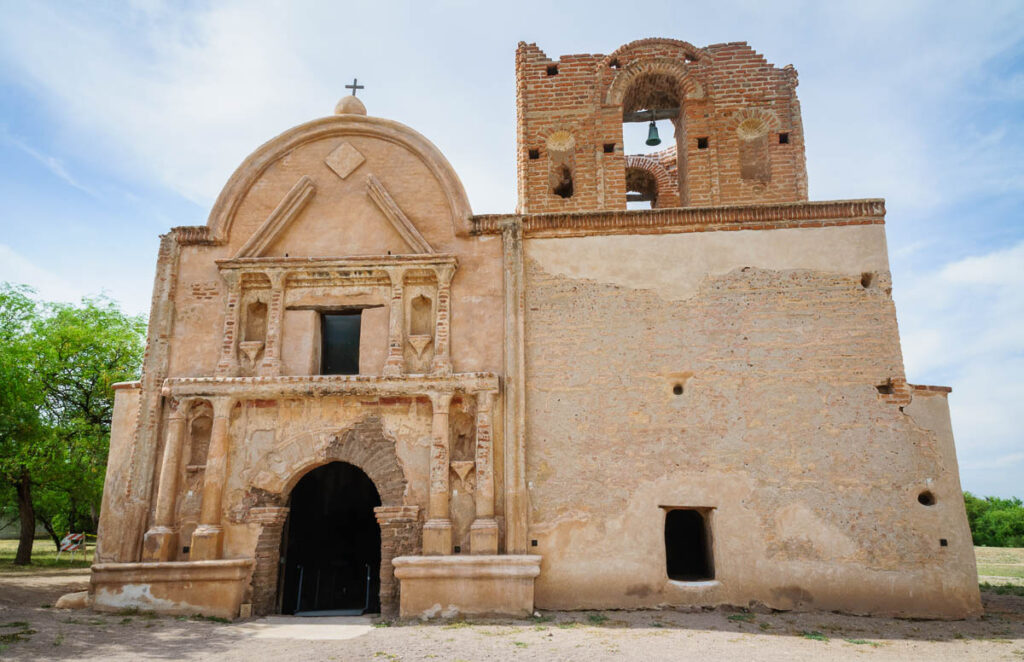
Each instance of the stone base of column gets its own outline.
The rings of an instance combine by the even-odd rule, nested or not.
[[[207,560],[216,560],[220,558],[222,554],[223,534],[221,527],[212,525],[200,525],[194,530],[191,541],[190,558],[191,561]]]
[[[424,524],[422,533],[423,541],[423,555],[450,555],[452,552],[452,522],[448,519],[430,519]]]
[[[158,526],[151,529],[145,533],[142,554],[142,560],[148,562],[164,562],[176,560],[177,533],[167,527]]]
[[[497,522],[493,519],[476,519],[471,526],[470,531],[470,553],[476,555],[497,555],[499,531]]]
[[[398,377],[402,376],[402,365],[400,361],[396,361],[392,362],[388,359],[383,367],[382,372],[382,376],[387,377]]]
[[[453,375],[453,369],[451,363],[448,361],[439,361],[435,360],[431,367],[431,374],[437,376],[442,376],[447,377]]]

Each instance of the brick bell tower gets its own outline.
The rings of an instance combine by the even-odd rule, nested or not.
[[[807,182],[802,122],[796,93],[797,73],[791,64],[779,69],[741,41],[698,48],[679,40],[655,38],[632,42],[607,55],[568,55],[552,61],[534,44],[519,43],[516,56],[518,212],[525,213],[625,210],[627,201],[648,201],[653,208],[793,202],[807,200]],[[623,145],[623,123],[658,121],[664,150],[630,154]]]

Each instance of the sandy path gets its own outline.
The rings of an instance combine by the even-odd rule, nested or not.
[[[0,574],[0,624],[25,622],[29,625],[0,626],[0,638],[22,631],[20,640],[1,644],[0,657],[18,660],[66,659],[97,660],[291,660],[306,662],[313,660],[456,660],[475,661],[522,660],[570,660],[574,661],[635,660],[642,662],[689,659],[814,660],[854,659],[885,660],[1024,660],[1024,598],[985,594],[986,617],[972,622],[934,622],[844,616],[828,613],[742,614],[726,611],[551,612],[536,620],[374,627],[369,619],[354,620],[273,618],[228,625],[199,620],[141,615],[118,615],[44,608],[65,592],[84,589],[88,571],[61,571],[48,574]]]

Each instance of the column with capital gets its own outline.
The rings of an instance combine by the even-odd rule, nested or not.
[[[276,376],[281,374],[281,364],[280,360],[285,290],[285,274],[280,271],[271,271],[267,273],[271,287],[270,301],[267,311],[267,326],[263,357],[256,373],[261,376]]]
[[[404,371],[404,282],[405,270],[401,268],[388,268],[387,272],[391,283],[391,290],[389,304],[389,321],[388,352],[383,369],[383,376],[393,377],[402,375]]]
[[[423,554],[428,555],[446,555],[452,552],[452,525],[449,514],[450,431],[449,424],[449,414],[452,391],[442,391],[429,393],[432,404],[433,412],[429,472],[429,489],[428,516],[423,528]]]
[[[454,265],[445,265],[436,269],[438,284],[434,340],[434,355],[432,363],[432,373],[442,375],[450,375],[452,370],[450,351],[451,283],[454,272]]]
[[[177,400],[171,399],[167,402],[170,408],[165,436],[165,440],[158,482],[154,524],[145,534],[142,555],[144,561],[173,561],[176,555],[177,536],[174,530],[175,514],[179,468],[188,415],[191,403],[190,399]]]
[[[476,516],[470,530],[470,546],[472,554],[498,554],[498,524],[494,517],[493,439],[492,432],[492,409],[495,392],[487,390],[476,393],[476,424],[475,466],[476,480],[475,498]]]
[[[240,276],[235,270],[222,271],[227,287],[225,316],[222,337],[221,356],[216,368],[216,376],[234,377],[240,373],[240,366],[238,358],[238,347],[240,332],[239,328],[241,295]]]
[[[235,402],[232,397],[219,397],[212,400],[214,415],[205,471],[199,524],[192,535],[190,560],[212,560],[220,558],[222,552],[223,534],[221,523],[222,505],[221,501],[227,477],[228,459],[230,448],[229,427],[231,410]]]

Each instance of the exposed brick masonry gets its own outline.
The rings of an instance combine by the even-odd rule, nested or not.
[[[646,108],[656,93],[664,103],[678,103],[682,108],[676,133],[683,166],[677,193],[684,206],[806,200],[807,191],[802,124],[796,93],[797,75],[792,67],[777,68],[743,42],[712,45],[699,49],[685,42],[667,39],[647,39],[627,44],[610,55],[567,55],[553,61],[534,44],[520,43],[516,58],[517,88],[519,212],[538,212],[625,209],[626,165],[622,131],[623,111]],[[551,190],[551,160],[546,141],[554,134],[566,132],[573,138],[573,195],[565,199]],[[761,139],[767,171],[755,179],[741,176],[741,123]],[[787,133],[788,142],[780,143],[778,133]],[[707,145],[699,148],[698,138],[707,138]],[[652,86],[664,88],[652,93]]]

